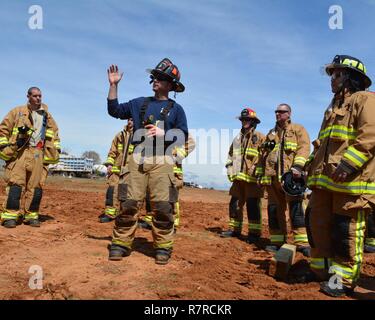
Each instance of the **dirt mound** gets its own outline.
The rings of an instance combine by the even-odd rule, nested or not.
[[[306,261],[300,253],[297,254],[297,262],[287,283],[278,281],[266,275],[272,255],[263,250],[268,235],[265,229],[260,247],[248,244],[242,239],[221,239],[217,233],[226,228],[228,219],[227,206],[229,198],[225,192],[206,190],[184,189],[182,193],[182,226],[176,234],[176,242],[172,260],[167,266],[159,266],[154,263],[151,232],[146,230],[138,229],[132,255],[120,262],[109,262],[107,246],[110,242],[113,223],[99,224],[97,217],[104,208],[105,185],[104,181],[52,178],[45,189],[42,207],[42,228],[33,228],[21,225],[14,229],[0,228],[1,259],[3,267],[0,277],[0,299],[330,299],[319,292],[318,283],[302,284],[293,283],[295,274],[308,267]],[[362,274],[362,280],[355,296],[359,299],[375,299],[375,255],[366,254]],[[33,274],[29,272],[31,266],[41,267],[43,272],[43,288],[31,290],[28,284]],[[0,201],[5,201],[3,192]],[[5,184],[0,184],[2,191]],[[264,227],[266,223],[264,211]]]

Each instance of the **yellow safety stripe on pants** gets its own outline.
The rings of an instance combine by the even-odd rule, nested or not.
[[[229,222],[229,227],[232,228],[239,229],[237,228],[242,228],[242,221],[241,221],[231,218]]]
[[[173,167],[173,172],[176,174],[182,174],[183,173],[183,169],[176,166]]]
[[[39,215],[39,213],[37,212],[29,212],[25,214],[24,217],[25,220],[38,219]]]
[[[186,152],[185,148],[177,147],[175,149],[178,157],[182,158],[182,159],[187,157],[188,153]]]
[[[366,238],[365,243],[367,245],[371,246],[375,246],[375,238]]]
[[[355,246],[354,265],[352,268],[345,266],[333,261],[332,265],[334,273],[335,273],[346,279],[350,283],[355,282],[359,277],[360,271],[360,267],[363,260],[363,245],[364,241],[365,219],[365,214],[363,210],[360,210],[357,215],[356,227],[355,232]]]
[[[54,140],[54,147],[58,149],[61,149],[61,146],[60,141],[56,140],[55,142]]]
[[[152,214],[146,214],[144,218],[144,221],[150,224],[152,224],[153,216]]]
[[[234,180],[239,180],[251,183],[252,181],[252,183],[256,183],[257,181],[255,177],[251,176],[241,172],[239,172],[236,176],[235,174]]]
[[[357,168],[361,168],[369,159],[366,155],[356,149],[352,146],[349,146],[343,157],[349,160],[354,163],[357,167]]]
[[[339,138],[342,140],[347,140],[352,141],[350,140],[355,140],[357,136],[357,131],[353,128],[346,127],[341,125],[334,125],[326,128],[319,132],[319,139],[323,139],[328,137],[333,138]]]
[[[123,149],[124,145],[119,143],[117,145],[117,150],[119,151],[123,151]]]
[[[262,228],[262,224],[249,223],[248,228],[250,230],[261,230]]]
[[[46,156],[43,158],[43,162],[49,164],[57,164],[59,162],[59,158],[56,159],[47,157]]]
[[[132,247],[132,241],[127,241],[129,242],[122,241],[118,239],[112,239],[112,244],[117,245],[131,249]]]
[[[309,188],[314,187],[322,187],[326,189],[338,192],[355,195],[368,194],[375,194],[375,183],[362,181],[337,183],[327,176],[319,174],[321,175],[315,175],[308,177],[307,185]]]
[[[108,157],[105,163],[105,164],[114,165],[115,161],[115,159],[111,157]]]
[[[120,173],[121,169],[120,171],[120,167],[116,166],[113,166],[112,169],[112,173]]]
[[[12,158],[8,156],[1,152],[0,153],[0,158],[6,161],[8,161]]]
[[[271,243],[284,243],[285,241],[285,235],[270,235],[270,239]]]
[[[132,154],[134,151],[134,146],[132,143],[130,146],[129,144],[128,153],[128,154]]]
[[[325,269],[325,260],[327,260],[328,266],[327,264],[328,269],[329,269],[332,263],[331,259],[329,258],[311,258],[310,264],[310,268],[315,269],[321,269],[319,270]]]
[[[284,150],[290,150],[294,151],[297,150],[297,145],[298,147],[297,143],[289,141],[285,141],[284,144]]]
[[[4,137],[0,137],[0,146],[8,144],[9,142],[8,138]]]
[[[173,242],[174,244],[173,240],[170,241],[158,243],[154,243],[153,246],[156,249],[171,249],[173,246]]]
[[[253,148],[246,148],[245,154],[251,156],[257,157],[259,154],[258,150]]]
[[[1,219],[4,220],[16,220],[18,219],[20,215],[16,213],[13,213],[5,211],[1,213]]]
[[[262,176],[261,179],[260,183],[263,185],[271,185],[272,183],[272,178],[268,176]]]
[[[45,135],[47,138],[53,138],[54,136],[54,131],[50,129],[47,129]]]
[[[180,225],[180,205],[178,201],[174,204],[174,225],[175,227],[179,227]]]
[[[294,158],[294,160],[293,164],[296,165],[303,167],[305,164],[307,160],[307,159],[301,156],[298,156]]]
[[[106,207],[104,213],[104,214],[108,216],[115,217],[117,214],[117,209],[113,207]]]
[[[294,241],[297,242],[308,243],[308,239],[307,234],[297,234],[295,235],[294,236]]]
[[[255,174],[257,176],[263,175],[264,174],[264,170],[263,167],[256,167]]]

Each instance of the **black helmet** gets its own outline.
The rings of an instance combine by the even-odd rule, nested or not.
[[[240,120],[247,119],[252,119],[258,124],[261,122],[257,116],[256,112],[254,110],[247,107],[241,111],[241,113],[239,117],[236,117]]]
[[[291,196],[302,196],[304,193],[306,189],[306,185],[305,181],[303,177],[297,178],[293,178],[293,174],[291,171],[284,173],[281,179],[282,190],[283,189],[285,193]]]
[[[147,69],[145,70],[151,74],[151,75],[156,77],[158,75],[166,76],[174,85],[173,91],[179,92],[183,92],[185,89],[184,85],[180,82],[180,78],[181,76],[178,67],[172,63],[170,59],[166,58],[165,58],[153,69]]]
[[[365,87],[365,89],[370,87],[372,83],[371,79],[368,77],[366,73],[367,73],[365,65],[358,59],[351,56],[345,55],[336,55],[333,59],[332,63],[329,64],[325,66],[325,70],[328,75],[331,76],[334,69],[337,68],[345,68],[354,71],[354,74],[358,75],[362,80]]]

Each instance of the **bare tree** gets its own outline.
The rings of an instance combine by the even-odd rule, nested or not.
[[[89,151],[85,151],[82,155],[81,157],[85,158],[89,158],[94,160],[94,164],[101,164],[101,159],[99,154],[95,151],[91,151],[93,150]]]

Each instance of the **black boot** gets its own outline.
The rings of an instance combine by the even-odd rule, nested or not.
[[[227,231],[223,231],[220,233],[220,237],[226,238],[235,237],[239,238],[241,236],[241,232],[239,231],[229,230],[225,230]]]
[[[25,219],[24,224],[28,225],[32,227],[40,227],[40,221],[37,219],[28,219],[30,220],[26,220]]]
[[[7,228],[15,228],[17,225],[17,221],[13,219],[9,219],[11,220],[6,220],[3,222],[3,226]]]
[[[115,261],[119,261],[122,260],[123,257],[126,257],[130,255],[131,253],[131,249],[121,246],[113,244],[111,244],[109,254],[109,260]]]
[[[326,282],[322,282],[320,285],[320,290],[327,295],[338,298],[340,297],[344,297],[352,294],[354,290],[351,288],[349,288],[344,286],[343,285],[341,289],[339,288],[331,288],[329,283],[327,280]]]
[[[155,263],[161,265],[165,265],[169,262],[171,255],[171,250],[167,249],[156,249],[155,258]]]
[[[116,218],[113,218],[107,215],[103,214],[99,216],[99,219],[100,223],[107,223],[112,221]]]

